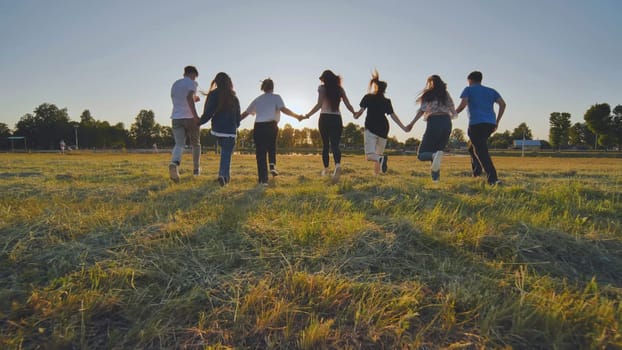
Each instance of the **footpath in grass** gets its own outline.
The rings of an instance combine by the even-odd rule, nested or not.
[[[168,155],[84,154],[0,154],[0,347],[8,349],[185,349],[422,349],[455,348],[573,349],[580,348],[611,349],[622,348],[622,159],[495,158],[503,186],[487,187],[482,179],[469,177],[469,158],[449,155],[443,159],[441,183],[431,183],[428,163],[418,162],[414,156],[390,156],[388,173],[374,178],[373,165],[361,156],[344,156],[342,179],[334,186],[318,175],[322,164],[318,155],[280,155],[279,174],[268,187],[258,186],[254,155],[233,155],[232,182],[222,189],[215,180],[218,158],[212,154],[202,156],[203,175],[193,178],[186,154],[179,185],[166,179]]]

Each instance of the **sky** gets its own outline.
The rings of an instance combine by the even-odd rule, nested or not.
[[[275,81],[275,92],[282,96],[287,107],[298,113],[307,113],[316,102],[319,77],[323,70],[330,69],[341,76],[348,97],[356,109],[367,90],[372,71],[376,68],[388,85],[386,96],[392,99],[395,112],[405,124],[412,120],[418,107],[415,101],[430,74],[440,74],[457,106],[469,72],[479,69],[484,75],[483,85],[493,87],[502,95],[508,106],[498,130],[512,130],[525,121],[537,139],[547,139],[551,112],[569,112],[572,123],[582,122],[585,111],[595,103],[622,104],[622,0],[439,0],[435,1],[403,0],[226,1],[188,0],[182,2],[155,0],[19,0],[0,0],[0,121],[13,129],[20,118],[45,102],[68,110],[71,120],[78,121],[83,111],[88,109],[94,118],[114,124],[122,122],[128,130],[141,109],[153,110],[157,123],[169,126],[171,109],[170,88],[173,82],[182,77],[184,65],[195,65],[199,71],[199,89],[207,91],[215,74],[222,71],[230,74],[243,109],[260,93],[260,80],[269,77]],[[422,120],[407,134],[390,120],[390,135],[402,141],[410,137],[421,138],[426,126]],[[319,113],[302,122],[282,114],[280,126],[317,128]],[[344,124],[353,123],[363,126],[364,118],[356,119],[342,106]],[[453,124],[466,132],[468,116],[465,110]],[[252,129],[251,117],[242,123],[241,128]],[[200,114],[203,109],[204,98],[196,106]]]

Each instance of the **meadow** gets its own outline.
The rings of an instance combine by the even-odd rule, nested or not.
[[[181,182],[175,185],[167,177],[168,154],[0,154],[0,348],[7,349],[618,349],[622,348],[622,159],[591,159],[494,157],[503,186],[487,187],[482,179],[470,177],[468,157],[445,156],[440,183],[431,183],[428,163],[418,162],[414,156],[390,156],[388,173],[376,177],[362,155],[345,155],[341,181],[333,186],[318,175],[322,164],[318,155],[279,155],[279,175],[267,187],[257,186],[255,159],[253,155],[233,155],[232,182],[222,189],[215,181],[218,159],[213,153],[202,155],[203,175],[192,177],[189,154],[183,156]]]

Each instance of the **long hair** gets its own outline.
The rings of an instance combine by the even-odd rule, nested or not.
[[[420,102],[438,101],[442,103],[446,103],[448,95],[447,90],[446,91],[447,86],[445,82],[437,75],[431,75],[427,80],[425,88],[420,92],[417,102],[422,103]]]
[[[218,104],[216,110],[216,114],[223,111],[232,110],[234,107],[234,102],[236,94],[233,88],[233,84],[231,78],[227,74],[223,72],[219,72],[215,77],[211,83],[210,88],[210,93],[218,88]]]
[[[338,110],[339,104],[341,97],[341,78],[329,70],[325,70],[320,77],[320,79],[324,84],[326,97],[328,100],[330,105],[333,110]]]
[[[369,92],[376,95],[383,96],[385,92],[387,87],[387,83],[385,81],[381,81],[379,78],[379,74],[377,70],[373,70],[375,71],[372,74],[372,78],[369,83]]]

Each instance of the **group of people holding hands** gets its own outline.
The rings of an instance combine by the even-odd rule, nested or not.
[[[262,81],[261,88],[263,93],[252,101],[243,113],[230,77],[224,72],[218,73],[213,80],[207,93],[203,113],[199,117],[194,104],[201,99],[197,96],[197,69],[191,65],[184,68],[184,77],[173,84],[171,94],[173,104],[172,127],[175,143],[169,168],[169,177],[177,183],[180,178],[178,171],[187,137],[192,148],[194,175],[200,175],[200,126],[211,121],[211,132],[216,138],[221,150],[218,181],[221,186],[228,184],[231,179],[230,168],[237,130],[242,120],[250,115],[256,116],[253,130],[258,174],[258,183],[268,185],[269,175],[275,176],[279,174],[276,168],[276,143],[281,112],[299,120],[307,119],[320,110],[318,126],[322,141],[322,177],[330,174],[330,151],[335,165],[331,178],[332,182],[337,182],[341,173],[341,160],[340,139],[344,128],[340,110],[341,101],[357,120],[366,110],[364,139],[366,159],[374,163],[375,174],[386,173],[388,158],[384,153],[389,130],[387,115],[404,131],[409,132],[417,121],[423,118],[427,125],[418,152],[418,160],[431,162],[431,179],[439,182],[441,161],[452,129],[452,122],[462,110],[468,107],[469,115],[468,135],[470,139],[469,147],[473,176],[485,175],[490,186],[499,184],[496,170],[488,152],[487,139],[495,130],[504,113],[506,105],[499,93],[493,89],[482,85],[482,72],[473,71],[467,76],[468,84],[460,95],[461,101],[457,108],[447,90],[446,83],[437,75],[430,76],[416,100],[420,106],[411,122],[405,126],[394,110],[390,99],[385,96],[387,82],[380,80],[377,70],[373,73],[369,85],[369,92],[360,100],[358,112],[351,104],[341,84],[341,78],[328,69],[321,74],[317,103],[304,115],[294,113],[286,107],[280,95],[274,93],[274,82],[269,78]],[[494,104],[498,104],[498,113],[494,109]]]

